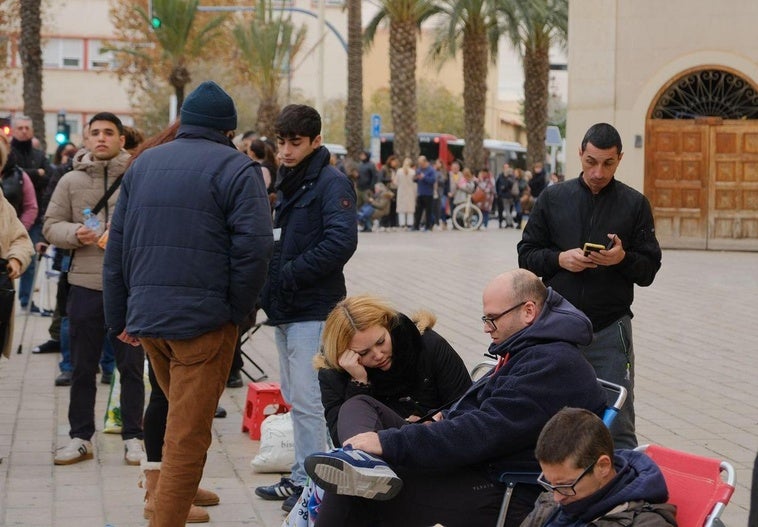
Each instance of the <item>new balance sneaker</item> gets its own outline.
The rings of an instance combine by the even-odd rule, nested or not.
[[[80,438],[72,438],[66,446],[57,450],[54,460],[54,465],[67,465],[76,463],[93,458],[93,448],[91,442]]]
[[[124,457],[125,461],[128,465],[139,466],[142,460],[147,458],[143,447],[142,442],[139,438],[132,438],[124,441]]]
[[[293,495],[298,496],[302,493],[303,487],[295,484],[290,478],[282,477],[279,483],[268,486],[260,486],[255,489],[255,494],[260,497],[267,500],[284,500]]]
[[[348,495],[383,501],[391,499],[399,493],[403,485],[402,481],[392,469],[381,459],[365,452],[348,448],[344,448],[325,453],[319,453],[308,456],[305,460],[305,470],[317,485],[327,491],[342,495]]]

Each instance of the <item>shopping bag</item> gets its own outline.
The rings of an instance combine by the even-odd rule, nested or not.
[[[294,444],[294,435],[291,414],[287,413],[270,415],[264,419],[261,425],[261,436],[259,453],[251,460],[251,465],[254,471],[262,473],[269,472],[287,472],[291,469],[295,459]]]
[[[122,420],[120,404],[120,376],[118,368],[114,368],[112,381],[110,387],[110,391],[105,415],[103,432],[106,433],[120,434],[122,430]]]

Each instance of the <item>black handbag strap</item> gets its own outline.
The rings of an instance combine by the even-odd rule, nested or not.
[[[107,202],[120,185],[122,176],[120,174],[110,186],[105,193],[91,211],[93,215],[98,214],[101,209],[105,206]]]

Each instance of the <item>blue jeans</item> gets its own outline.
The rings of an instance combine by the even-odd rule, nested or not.
[[[70,340],[70,326],[68,316],[61,318],[60,341],[61,362],[59,364],[60,372],[69,372],[73,371],[73,365],[71,361]]]
[[[631,318],[627,315],[594,334],[592,343],[588,346],[579,346],[580,350],[596,371],[597,377],[623,386],[627,389],[628,393],[626,401],[611,427],[615,449],[631,449],[637,446],[635,431],[634,392],[634,354],[633,350]]]
[[[327,433],[317,374],[312,364],[313,359],[319,350],[324,321],[308,321],[275,326],[275,340],[279,357],[282,396],[292,407],[292,414],[295,448],[295,462],[293,466],[291,479],[298,485],[304,485],[307,478],[304,468],[304,460],[308,455],[326,450]]]
[[[34,254],[29,265],[24,273],[20,276],[19,291],[18,297],[21,306],[24,307],[28,304],[32,292],[31,290],[36,268],[36,254]],[[28,232],[33,245],[34,245],[42,239],[42,224],[40,221],[36,221],[30,228]]]

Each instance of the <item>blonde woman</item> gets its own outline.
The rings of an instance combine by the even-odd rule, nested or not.
[[[0,190],[0,355],[9,358],[12,345],[14,296],[13,287],[13,280],[19,277],[28,266],[33,257],[34,249],[26,229],[18,218],[15,208],[7,201]],[[3,136],[0,140],[0,172],[4,166],[9,156],[9,146]]]
[[[382,299],[368,295],[349,297],[337,304],[326,320],[322,338],[322,353],[316,357],[316,364],[327,425],[335,445],[341,445],[339,438],[352,437],[350,430],[354,424],[348,418],[341,423],[339,417],[340,408],[345,401],[356,396],[368,396],[382,403],[411,423],[431,411],[459,398],[471,385],[470,377],[462,360],[449,343],[432,329],[436,321],[435,315],[425,311],[418,312],[410,318],[396,310]]]

